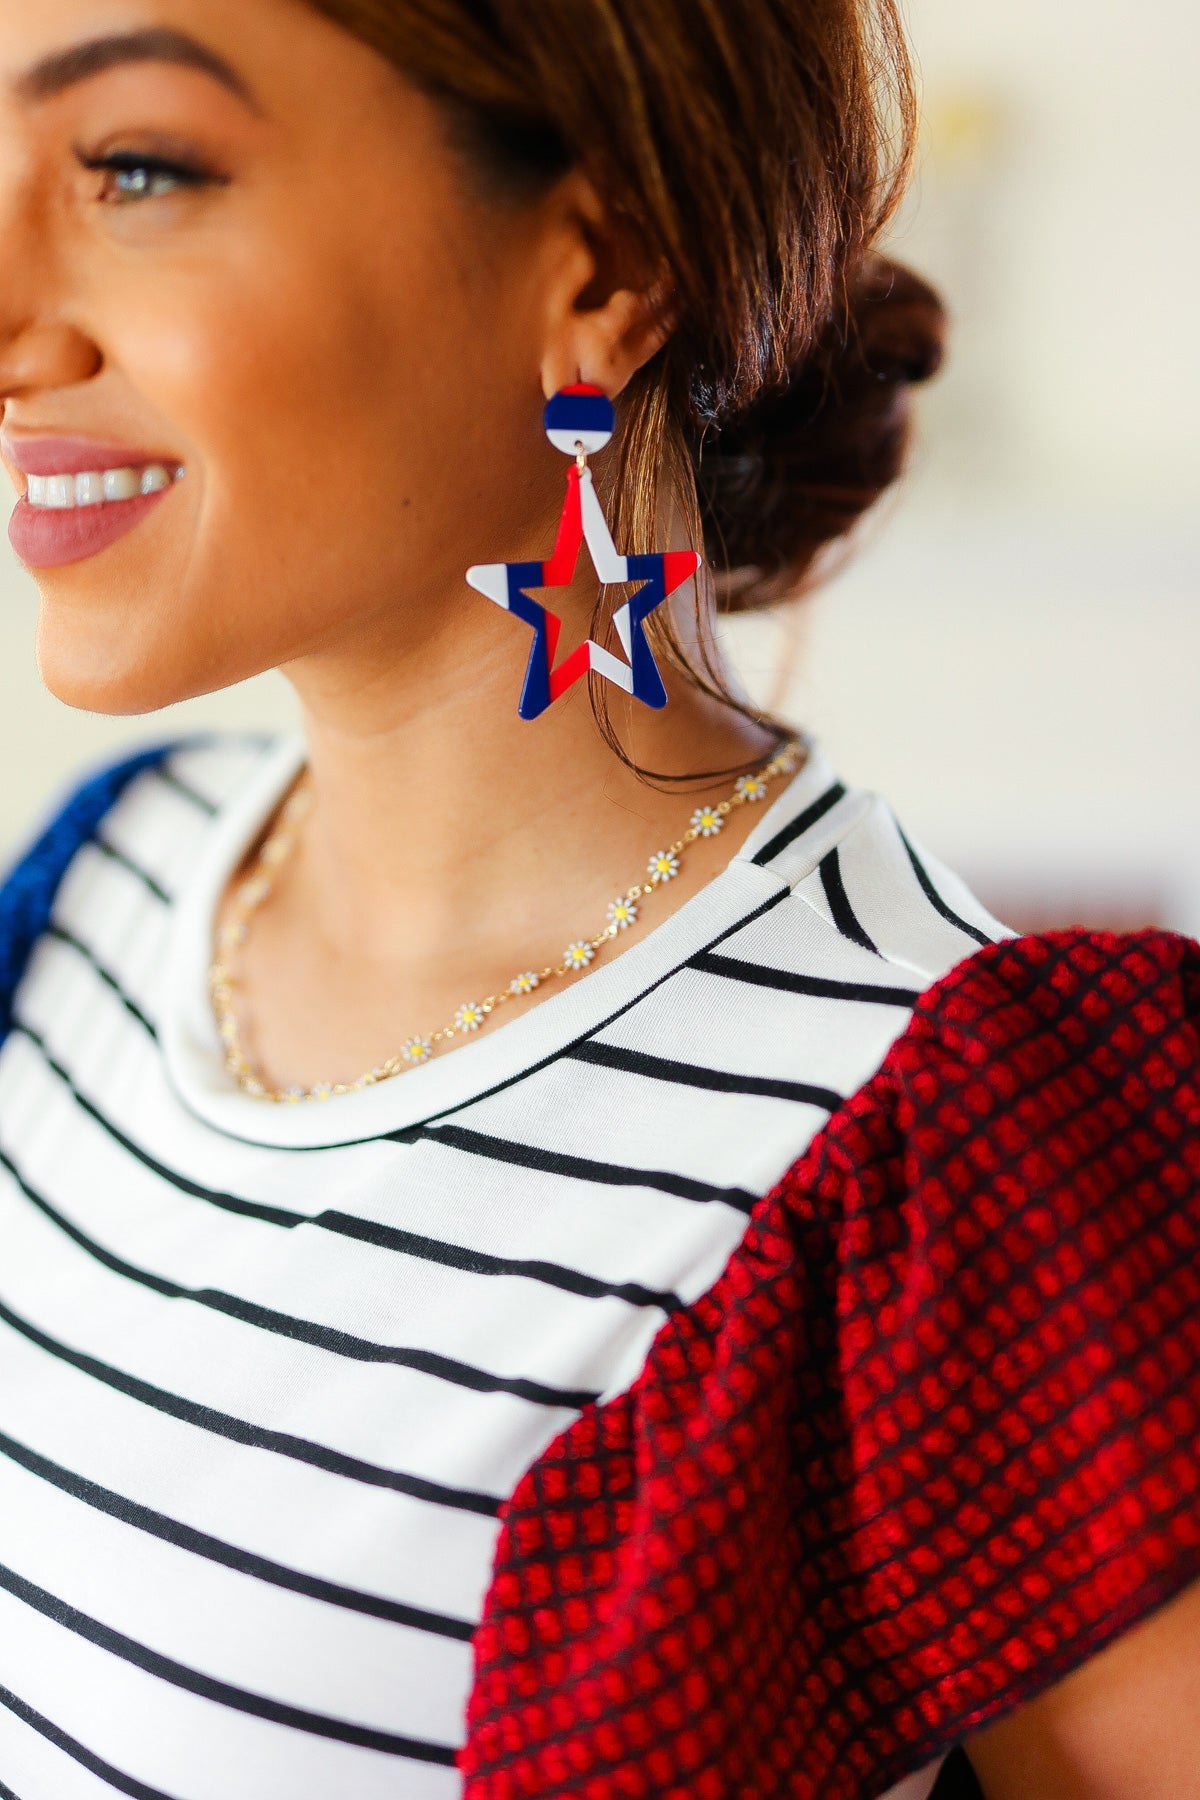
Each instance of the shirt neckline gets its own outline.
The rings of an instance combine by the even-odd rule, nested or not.
[[[256,1145],[304,1150],[336,1147],[403,1132],[476,1101],[547,1063],[618,1016],[684,963],[780,900],[795,880],[804,833],[788,846],[789,880],[753,857],[835,783],[835,777],[818,745],[802,739],[808,753],[800,769],[773,802],[735,855],[698,893],[638,940],[582,974],[532,1008],[410,1071],[345,1096],[287,1104],[256,1099],[236,1088],[225,1068],[207,986],[217,905],[233,871],[299,772],[306,754],[302,732],[290,732],[279,739],[219,813],[202,844],[171,918],[160,1042],[169,1082],[187,1110],[221,1134]]]

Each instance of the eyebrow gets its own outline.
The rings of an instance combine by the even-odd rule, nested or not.
[[[152,61],[169,63],[197,69],[211,76],[257,113],[260,109],[253,94],[239,73],[218,53],[185,32],[165,27],[155,27],[97,37],[48,55],[26,69],[15,81],[17,96],[28,101],[42,101],[111,68],[132,63]]]

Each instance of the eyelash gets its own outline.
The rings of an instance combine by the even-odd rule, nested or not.
[[[224,178],[197,166],[142,153],[119,151],[96,157],[76,151],[77,159],[85,169],[117,177],[121,175],[142,175],[149,178],[140,190],[117,188],[115,194],[102,189],[100,198],[110,204],[125,204],[145,199],[160,198],[182,189],[192,189],[216,183],[224,183]],[[174,185],[168,189],[156,191],[152,184],[159,177],[167,177]]]

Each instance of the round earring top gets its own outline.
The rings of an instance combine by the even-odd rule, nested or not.
[[[546,434],[552,445],[568,455],[575,455],[579,446],[589,456],[609,443],[615,428],[615,413],[612,403],[602,390],[590,384],[576,383],[558,390],[546,403],[543,416]]]

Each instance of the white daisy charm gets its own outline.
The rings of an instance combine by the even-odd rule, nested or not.
[[[220,929],[219,940],[223,948],[230,949],[239,947],[244,941],[248,933],[248,928],[244,920],[236,919],[223,924]]]
[[[525,971],[513,977],[509,984],[509,992],[516,996],[522,996],[532,992],[540,985],[540,978],[535,971]]]
[[[638,909],[636,904],[624,897],[619,897],[608,905],[607,914],[609,924],[621,930],[628,929],[638,918]]]
[[[580,970],[584,968],[593,960],[595,952],[591,943],[583,940],[572,943],[568,946],[565,953],[564,960],[568,968],[572,970]]]
[[[293,1085],[284,1090],[282,1098],[286,1103],[293,1104],[306,1099],[306,1091],[301,1086]]]
[[[766,796],[768,789],[766,781],[759,775],[750,774],[740,777],[736,784],[736,792],[744,801],[755,802],[761,801]]]
[[[310,1092],[310,1097],[317,1100],[326,1100],[332,1096],[332,1085],[325,1080],[314,1085]]]
[[[647,866],[647,872],[654,882],[665,882],[675,878],[679,872],[679,860],[676,854],[666,849],[656,853],[651,857]]]
[[[401,1046],[401,1054],[407,1062],[414,1065],[425,1062],[432,1055],[432,1043],[427,1037],[413,1036]],[[377,1073],[373,1070],[372,1079],[378,1079]]]
[[[312,793],[308,787],[301,787],[292,792],[282,810],[282,816],[289,820],[302,820],[306,818],[312,806]]]
[[[454,1023],[455,1029],[461,1031],[475,1031],[480,1028],[486,1017],[482,1004],[476,1002],[463,1004],[455,1014]]]
[[[250,878],[243,883],[239,891],[239,900],[247,907],[256,907],[264,900],[271,890],[271,882],[264,876],[258,875]]]
[[[717,835],[724,826],[724,816],[713,806],[707,805],[696,808],[691,817],[691,827],[702,837],[711,837]]]

